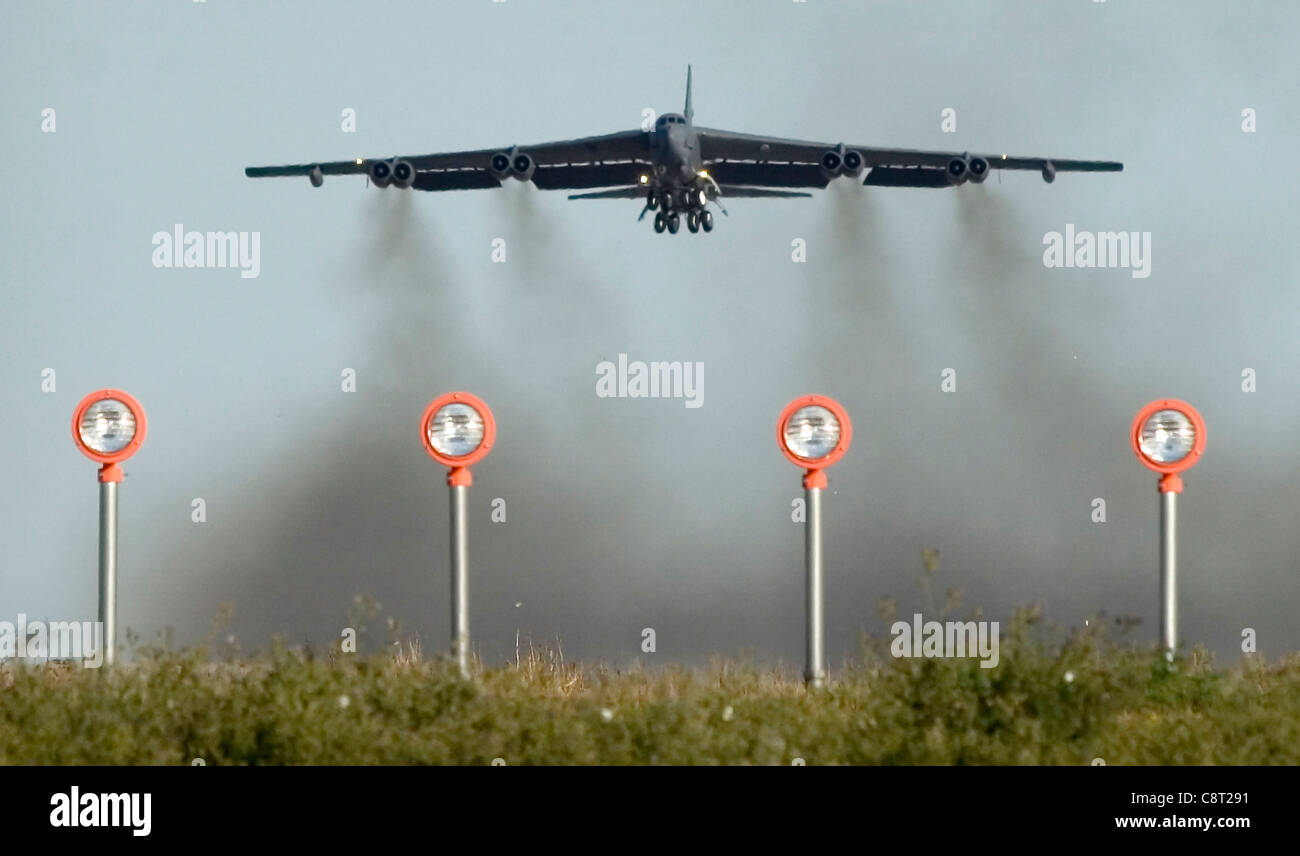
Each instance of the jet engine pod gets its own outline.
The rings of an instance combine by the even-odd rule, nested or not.
[[[509,152],[498,152],[491,157],[490,164],[491,170],[498,180],[503,180],[511,175],[512,158]]]
[[[844,175],[850,176],[856,178],[860,176],[863,171],[865,160],[862,154],[855,150],[846,150],[842,156],[842,171]]]
[[[313,187],[321,187],[323,184],[323,172],[320,166],[318,165],[312,167],[308,174],[309,180]]]
[[[1049,160],[1044,162],[1041,172],[1042,177],[1045,182],[1049,183],[1053,182],[1056,176],[1056,169],[1053,163]]]
[[[832,179],[840,175],[844,164],[844,158],[840,150],[827,150],[821,155],[820,162],[821,171],[827,179]]]
[[[393,170],[391,162],[379,160],[372,163],[369,168],[369,176],[374,185],[381,188],[386,187],[391,183],[393,175]]]
[[[981,157],[976,156],[971,158],[968,163],[968,170],[969,180],[975,183],[983,183],[988,176],[989,164],[987,160]]]
[[[967,160],[963,157],[954,157],[947,163],[946,172],[949,183],[953,185],[959,185],[965,183],[969,176],[969,166]]]
[[[415,176],[415,169],[409,161],[401,160],[395,162],[392,166],[391,178],[392,186],[400,188],[410,188],[413,184]]]
[[[511,160],[511,167],[513,177],[521,181],[530,181],[536,168],[535,162],[531,156],[526,153],[516,153]]]

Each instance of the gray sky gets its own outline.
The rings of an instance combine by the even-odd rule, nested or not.
[[[254,3],[44,3],[5,7],[3,27],[0,373],[6,432],[0,462],[10,487],[0,499],[0,617],[93,618],[96,600],[95,467],[72,448],[68,424],[78,399],[99,386],[121,386],[145,403],[151,430],[121,489],[120,620],[149,637],[169,624],[182,642],[200,637],[221,601],[236,602],[235,631],[245,643],[336,639],[354,593],[371,593],[436,651],[448,636],[447,504],[443,470],[423,455],[417,434],[422,407],[443,390],[470,389],[495,409],[499,445],[476,470],[472,498],[472,632],[489,661],[512,655],[515,635],[562,639],[566,655],[623,662],[638,656],[641,628],[657,630],[657,661],[699,662],[714,651],[802,661],[802,529],[788,518],[800,475],[774,448],[774,419],[795,394],[823,391],[848,407],[856,434],[826,496],[829,650],[833,664],[854,650],[859,628],[885,634],[875,603],[896,596],[902,613],[928,609],[917,586],[924,546],[943,551],[939,581],[995,615],[1035,600],[1063,624],[1098,610],[1141,617],[1143,638],[1154,638],[1157,613],[1155,477],[1133,460],[1125,433],[1137,408],[1155,396],[1189,399],[1209,423],[1207,454],[1189,475],[1181,509],[1183,636],[1231,656],[1247,626],[1267,653],[1300,645],[1294,492],[1300,407],[1293,242],[1298,10],[1292,3],[1149,2],[541,2],[397,4]],[[711,236],[656,236],[631,201],[576,202],[521,186],[480,193],[416,194],[367,188],[363,179],[246,180],[243,166],[523,144],[637,127],[642,109],[681,110],[686,63],[694,63],[696,122],[715,128],[854,143],[1123,160],[1121,175],[1008,175],[954,191],[871,189],[843,180],[812,200],[734,200]],[[704,405],[595,397],[596,364],[616,357],[704,362]],[[178,223],[198,231],[260,231],[261,273],[153,268],[151,236]],[[1042,236],[1069,223],[1082,230],[1152,232],[1152,273],[1044,268]],[[489,522],[492,498],[507,500],[507,523]],[[508,263],[490,263],[491,241],[506,239]],[[940,131],[941,110],[956,109],[957,134]],[[208,523],[190,522],[193,498],[206,500]],[[1107,523],[1091,522],[1092,498],[1107,500]],[[956,369],[957,393],[940,392],[942,369]],[[357,392],[340,392],[342,369],[357,370]],[[57,370],[57,393],[41,392],[42,369]],[[1257,110],[1258,132],[1242,133],[1242,109]],[[41,133],[43,108],[56,109],[57,133]],[[340,130],[342,109],[356,109],[357,133]],[[1258,373],[1258,392],[1241,391],[1242,369]],[[793,239],[807,241],[807,263],[791,262]]]

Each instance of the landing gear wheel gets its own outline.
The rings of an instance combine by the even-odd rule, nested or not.
[[[687,214],[687,224],[688,230],[692,233],[698,233],[700,226],[700,218],[697,212],[692,211]]]
[[[667,220],[667,225],[668,231],[672,234],[678,234],[681,224],[680,220],[680,216],[676,213],[672,213]]]
[[[654,229],[656,233],[663,233],[667,227],[667,222],[664,213],[661,211],[656,213],[654,220]]]
[[[659,205],[659,200],[657,195],[651,190],[647,195],[647,200],[646,205],[648,209],[653,211],[658,209]]]
[[[705,211],[700,214],[700,224],[704,231],[707,233],[712,231],[714,223],[712,213],[708,211]]]

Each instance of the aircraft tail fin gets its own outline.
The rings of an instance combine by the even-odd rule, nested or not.
[[[687,122],[691,122],[693,118],[692,93],[692,72],[691,67],[688,63],[688,70],[685,101],[683,114]]]

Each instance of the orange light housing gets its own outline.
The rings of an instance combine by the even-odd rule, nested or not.
[[[792,400],[783,410],[777,423],[776,436],[778,447],[786,458],[797,466],[805,469],[814,482],[824,482],[824,476],[820,476],[821,471],[831,466],[839,460],[850,447],[852,433],[851,422],[845,409],[836,401],[826,396],[818,395],[805,395]],[[833,416],[839,427],[839,436],[831,449],[819,458],[807,458],[795,453],[787,443],[787,426],[793,416],[805,407],[823,408]]]
[[[134,397],[120,390],[112,389],[103,389],[92,393],[83,398],[74,412],[71,425],[74,442],[79,450],[89,458],[107,467],[131,458],[144,442],[147,431],[147,419],[144,409]],[[115,400],[126,406],[131,412],[135,422],[134,435],[126,445],[117,451],[109,452],[98,451],[87,445],[82,436],[81,427],[82,419],[92,406],[104,400]]]
[[[1159,399],[1146,404],[1136,415],[1130,431],[1130,440],[1133,451],[1143,465],[1155,472],[1167,477],[1175,476],[1193,466],[1203,454],[1206,444],[1206,428],[1204,420],[1196,409],[1184,401],[1173,399]],[[1186,455],[1177,461],[1161,462],[1148,457],[1142,450],[1141,443],[1143,427],[1150,418],[1157,413],[1166,410],[1175,411],[1185,416],[1191,424],[1194,434],[1192,446]],[[1170,485],[1178,480],[1170,479]]]
[[[424,411],[421,421],[421,438],[426,452],[437,462],[454,470],[468,468],[479,461],[488,454],[495,442],[496,427],[494,418],[490,410],[482,400],[472,394],[464,392],[451,392],[440,396],[432,401]],[[455,404],[464,405],[478,414],[483,423],[482,437],[477,447],[462,455],[456,456],[446,454],[434,447],[430,433],[430,424],[436,414],[445,407]]]

